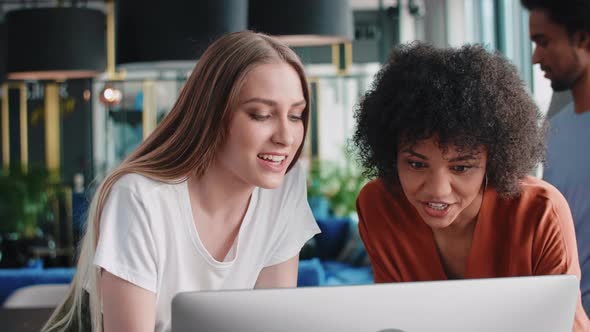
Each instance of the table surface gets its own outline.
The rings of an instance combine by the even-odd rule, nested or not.
[[[11,332],[15,331],[30,332],[38,332],[50,316],[54,309],[52,308],[42,308],[12,309],[2,308],[0,311],[0,324],[2,332]]]

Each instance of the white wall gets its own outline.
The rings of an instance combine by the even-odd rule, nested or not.
[[[318,149],[319,159],[327,161],[344,162],[344,149],[354,132],[355,123],[354,116],[354,110],[357,106],[361,96],[365,93],[374,76],[380,68],[380,63],[371,63],[373,64],[352,65],[348,75],[342,76],[336,75],[335,67],[331,65],[306,65],[306,72],[310,80],[318,80]]]

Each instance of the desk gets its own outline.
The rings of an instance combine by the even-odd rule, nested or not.
[[[11,332],[15,331],[30,332],[38,332],[49,318],[54,309],[52,308],[42,308],[20,309],[10,309],[2,308],[0,311],[0,324],[3,332]]]

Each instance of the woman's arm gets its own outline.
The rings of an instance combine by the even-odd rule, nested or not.
[[[156,302],[156,298],[155,294],[120,278],[115,276],[104,269],[100,278],[100,287],[102,294],[102,304],[104,328],[104,332],[123,331],[153,331],[155,326]]]
[[[263,268],[258,277],[255,288],[292,288],[297,286],[297,279],[299,255],[297,255],[282,263],[281,263]]]

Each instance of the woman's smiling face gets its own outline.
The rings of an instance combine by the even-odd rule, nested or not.
[[[306,102],[303,92],[301,79],[293,67],[285,63],[279,62],[257,65],[246,76],[244,84],[239,92],[239,101],[231,120],[228,139],[217,155],[218,167],[222,167],[231,176],[248,185],[271,189],[280,186],[288,167],[291,163],[303,141],[304,135],[304,124],[303,120]]]
[[[462,151],[451,145],[444,149],[440,147],[435,136],[418,142],[411,146],[399,146],[397,161],[399,180],[404,193],[409,202],[414,206],[426,224],[434,230],[439,230],[453,225],[458,226],[467,224],[477,216],[481,205],[483,194],[482,187],[486,172],[487,152],[483,146],[475,151]]]

